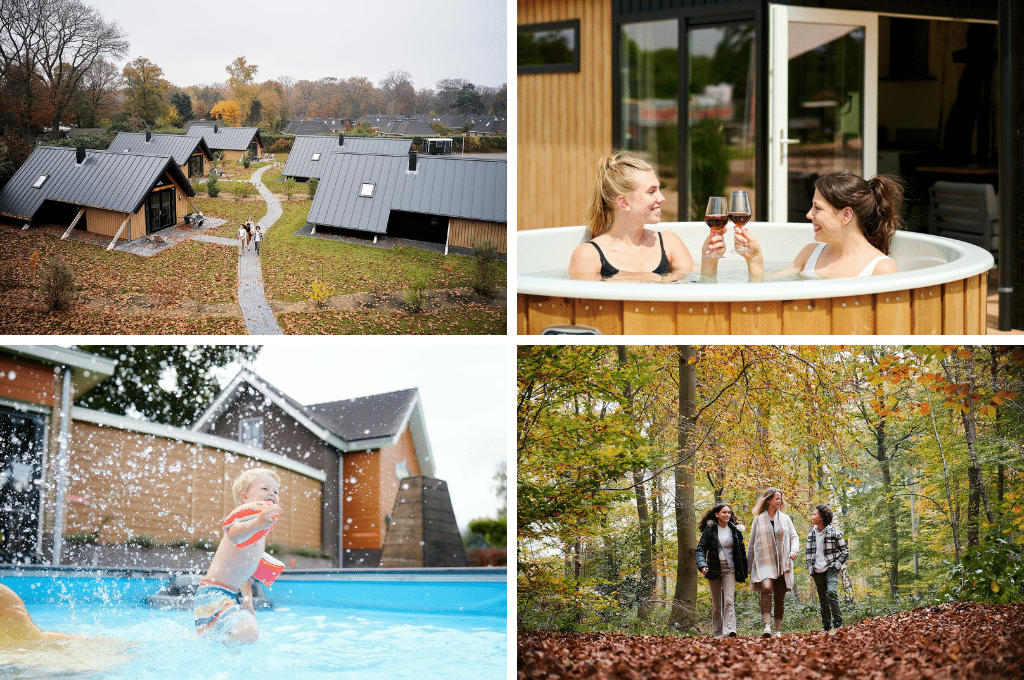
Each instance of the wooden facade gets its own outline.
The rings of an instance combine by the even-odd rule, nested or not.
[[[84,218],[88,232],[95,233],[112,238],[117,234],[127,215],[125,214],[99,208],[87,207]],[[147,233],[147,205],[145,201],[140,209],[131,215],[129,222],[119,236],[119,240],[129,241],[144,237]],[[173,191],[176,211],[176,225],[184,224],[184,217],[189,211],[189,205],[185,195],[177,184],[173,182],[169,186],[156,189],[152,193],[163,191]]]
[[[612,0],[517,0],[517,22],[520,26],[572,19],[580,19],[580,72],[574,73],[526,74],[517,76],[518,191],[517,229],[544,228],[584,223],[592,191],[598,159],[612,149]]]
[[[52,407],[60,400],[60,386],[53,368],[31,361],[17,357],[2,355],[0,359],[0,397]]]
[[[467,556],[458,529],[446,483],[442,480],[419,476],[406,478],[397,493],[394,506],[390,511],[390,520],[380,562],[381,568],[467,567]]]
[[[64,532],[69,535],[99,532],[99,543],[120,543],[141,535],[162,543],[185,540],[191,543],[206,538],[216,545],[222,534],[221,522],[238,504],[232,494],[231,484],[247,467],[273,468],[281,478],[280,502],[285,513],[266,540],[286,548],[320,549],[320,518],[321,482],[303,474],[233,452],[147,433],[109,427],[90,422],[75,421],[71,432]],[[44,531],[53,531],[53,492],[47,495]],[[49,479],[56,479],[55,457],[50,458]]]
[[[376,555],[375,563],[379,558],[386,531],[385,517],[391,513],[394,501],[402,483],[395,471],[397,465],[402,463],[412,476],[421,474],[410,432],[408,426],[395,445],[361,452],[352,452],[344,454],[343,489],[346,499],[344,516],[345,526],[343,549],[354,551],[365,551],[367,555]]]
[[[476,244],[489,239],[496,245],[499,252],[507,253],[507,224],[458,218],[452,217],[449,221],[449,245],[464,248],[474,248]]]

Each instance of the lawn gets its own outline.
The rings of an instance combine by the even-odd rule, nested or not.
[[[403,247],[386,249],[337,241],[298,236],[293,233],[303,226],[307,217],[310,203],[309,199],[283,203],[283,215],[268,233],[262,246],[264,286],[268,296],[285,301],[305,300],[313,276],[321,276],[337,295],[371,291],[404,289],[412,281],[424,278],[429,289],[455,288],[471,286],[477,262],[474,258]],[[500,280],[505,281],[505,263],[499,262]]]
[[[316,312],[286,313],[277,316],[279,324],[286,334],[323,334],[404,335],[445,334],[498,335],[506,333],[506,313],[504,308],[493,308],[478,304],[471,304],[456,308],[451,308],[428,314],[407,314],[377,310],[344,311],[332,310],[321,310]]]

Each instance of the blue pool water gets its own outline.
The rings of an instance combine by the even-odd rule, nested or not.
[[[278,580],[272,590],[276,608],[257,613],[262,639],[255,645],[231,646],[196,637],[190,611],[153,609],[138,602],[163,584],[159,579],[62,578],[52,579],[0,575],[0,580],[23,598],[35,622],[45,630],[103,636],[82,641],[0,649],[0,677],[21,679],[54,678],[131,680],[140,679],[251,680],[252,676],[311,679],[346,678],[506,678],[507,643],[505,582],[371,581]],[[127,645],[109,640],[110,636],[132,641]]]

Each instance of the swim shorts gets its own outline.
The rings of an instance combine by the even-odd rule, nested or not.
[[[227,634],[241,624],[256,621],[252,614],[240,606],[241,596],[240,591],[233,590],[213,580],[204,580],[195,592],[194,611],[197,633],[201,636],[211,634],[219,637]]]

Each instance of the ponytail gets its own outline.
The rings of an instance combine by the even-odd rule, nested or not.
[[[609,230],[613,223],[617,197],[634,191],[637,186],[635,174],[640,172],[653,171],[653,167],[645,161],[625,151],[620,150],[604,155],[598,163],[595,188],[587,216],[587,239],[589,240]]]
[[[849,171],[840,171],[820,177],[815,183],[815,187],[826,201],[838,211],[848,206],[853,210],[861,229],[868,241],[885,255],[889,255],[891,240],[896,231],[903,227],[902,213],[904,198],[904,189],[899,179],[891,175],[878,175],[867,181]]]

